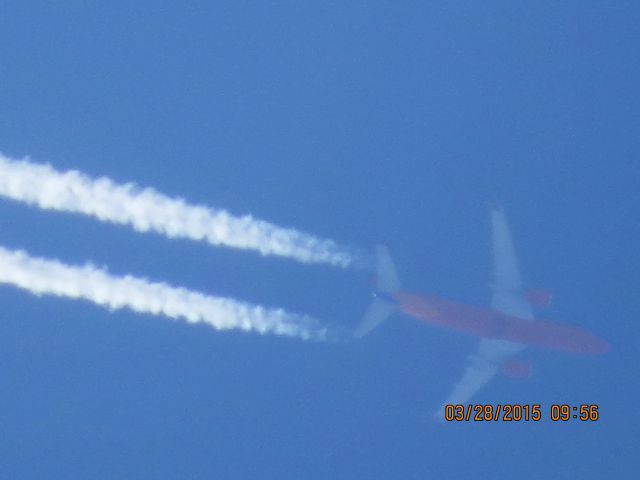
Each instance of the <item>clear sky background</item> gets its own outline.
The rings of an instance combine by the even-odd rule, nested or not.
[[[351,479],[440,478],[633,478],[638,469],[638,320],[639,158],[640,10],[635,1],[249,2],[4,1],[0,6],[0,151],[13,158],[27,155],[55,166],[137,183],[199,203],[244,213],[365,249],[383,240],[391,249],[406,288],[487,306],[491,268],[487,201],[497,200],[506,208],[526,283],[554,292],[554,304],[540,315],[580,325],[606,338],[613,346],[606,356],[584,358],[533,349],[521,355],[535,366],[532,379],[522,382],[499,376],[475,398],[480,403],[599,403],[602,418],[597,423],[437,424],[430,417],[460,375],[477,341],[398,317],[361,342],[331,346],[271,336],[219,332],[126,311],[108,312],[88,303],[34,296],[4,285],[0,290],[0,474],[4,478],[261,478]],[[90,261],[117,274],[131,273],[211,293],[311,314],[348,327],[356,323],[370,299],[369,275],[139,234],[78,216],[43,212],[4,200],[0,202],[0,245],[77,264]]]

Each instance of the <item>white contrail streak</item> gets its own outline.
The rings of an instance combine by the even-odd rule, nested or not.
[[[288,313],[281,309],[269,309],[226,298],[213,297],[183,288],[172,287],[164,283],[153,283],[141,278],[130,276],[117,277],[93,266],[70,266],[55,260],[33,257],[22,251],[13,251],[0,247],[0,282],[24,289],[36,295],[46,294],[74,299],[83,299],[113,310],[127,308],[137,312],[161,315],[173,319],[182,319],[189,323],[205,323],[218,330],[235,329],[291,336],[307,339],[324,340],[327,330],[319,327],[319,323],[311,317]]]
[[[264,255],[279,255],[307,263],[324,263],[345,268],[356,263],[353,255],[330,240],[322,239],[291,229],[282,228],[249,216],[236,217],[223,210],[217,210],[203,206],[190,205],[181,199],[168,197],[150,188],[140,189],[131,183],[120,185],[105,177],[95,179],[76,171],[60,172],[48,165],[34,163],[27,160],[15,160],[0,154],[0,195],[45,209],[79,213],[94,217],[101,221],[119,224],[126,224],[141,232],[154,231],[170,238],[183,238],[206,241],[212,245],[254,250]]]

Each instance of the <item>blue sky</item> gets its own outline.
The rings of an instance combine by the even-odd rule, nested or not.
[[[596,424],[433,424],[429,418],[463,370],[476,341],[398,317],[362,342],[336,346],[239,333],[221,333],[124,311],[110,313],[87,303],[33,296],[10,287],[1,287],[0,356],[3,384],[0,400],[0,473],[6,478],[283,478],[402,478],[490,476],[497,478],[575,478],[630,477],[637,467],[638,336],[639,122],[638,8],[634,2],[302,2],[63,2],[8,2],[0,6],[0,151],[123,182],[132,181],[199,203],[244,213],[364,249],[382,241],[390,246],[406,287],[482,306],[488,303],[491,264],[487,201],[497,200],[505,206],[527,283],[553,291],[555,303],[541,315],[582,326],[608,339],[613,349],[606,357],[582,358],[531,349],[522,356],[534,364],[534,376],[525,383],[497,377],[476,399],[488,403],[598,403],[602,417]],[[43,212],[2,200],[0,244],[76,264],[90,261],[117,274],[131,273],[203,291],[311,314],[348,326],[356,323],[370,298],[368,275],[136,233],[78,216]]]

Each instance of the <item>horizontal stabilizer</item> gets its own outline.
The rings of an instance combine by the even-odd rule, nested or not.
[[[376,296],[366,312],[361,322],[356,328],[354,334],[355,338],[360,338],[368,334],[388,318],[395,311],[395,305],[391,299],[384,298],[389,294],[397,292],[400,288],[400,284],[399,279],[388,249],[385,245],[378,245],[376,248],[376,270],[377,276],[376,289],[381,296]]]
[[[377,289],[382,292],[389,293],[397,292],[400,288],[400,281],[388,249],[385,245],[379,245],[376,247],[377,271]]]
[[[354,335],[356,338],[360,338],[368,334],[378,326],[394,312],[395,306],[389,301],[376,297],[370,305],[365,314],[361,322],[354,331]]]

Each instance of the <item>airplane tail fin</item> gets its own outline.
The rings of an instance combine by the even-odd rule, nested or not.
[[[355,338],[361,338],[371,332],[389,317],[395,310],[395,304],[388,296],[394,293],[400,289],[400,285],[399,278],[387,247],[379,244],[376,248],[376,256],[377,290],[382,295],[376,295],[354,332]]]

